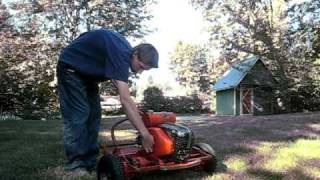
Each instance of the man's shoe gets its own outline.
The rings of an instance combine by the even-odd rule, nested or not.
[[[88,176],[90,175],[88,171],[87,170],[87,169],[80,167],[78,168],[77,168],[73,170],[67,172],[68,174],[69,175],[73,177],[77,177]]]
[[[96,170],[96,166],[89,166],[91,167],[87,167],[87,171],[90,173]]]

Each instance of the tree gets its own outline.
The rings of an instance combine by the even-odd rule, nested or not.
[[[143,93],[144,97],[143,102],[143,111],[152,110],[158,112],[163,111],[164,109],[165,102],[165,98],[163,95],[162,90],[155,86],[150,86],[152,87],[148,87]]]
[[[210,71],[208,66],[206,53],[206,49],[201,47],[198,45],[188,44],[179,42],[176,47],[170,58],[170,68],[173,72],[177,74],[177,81],[186,88],[190,88],[192,92],[189,94],[196,93],[202,93],[207,94],[210,90],[210,81],[209,77]]]
[[[290,20],[290,24],[287,35],[287,44],[286,44],[289,48],[290,54],[294,56],[288,59],[294,64],[298,66],[291,69],[291,71],[299,71],[301,72],[295,72],[296,77],[295,78],[298,83],[303,85],[305,81],[307,84],[308,82],[303,80],[309,78],[313,79],[320,75],[316,67],[316,61],[319,57],[320,51],[320,41],[319,37],[320,33],[320,2],[312,0],[313,1],[306,2],[299,4],[294,4],[290,6],[287,12],[288,16]],[[301,61],[297,61],[298,58]],[[301,67],[303,70],[301,71]],[[299,66],[297,65],[302,64]]]
[[[221,59],[229,63],[230,65],[248,55],[259,55],[274,74],[279,83],[280,95],[288,107],[290,103],[290,95],[292,89],[296,89],[296,85],[308,79],[305,75],[309,74],[312,63],[315,59],[308,55],[312,49],[306,42],[307,39],[312,43],[318,37],[313,33],[307,33],[309,38],[301,38],[301,34],[311,30],[318,21],[319,15],[319,3],[314,0],[303,3],[303,5],[290,4],[292,1],[284,1],[262,0],[258,1],[248,0],[230,0],[224,1],[220,0],[216,1],[206,0],[192,0],[192,4],[197,8],[201,9],[205,17],[210,24],[209,30],[211,35],[211,42],[212,48],[217,48],[222,50]],[[314,23],[307,25],[306,21],[307,19]],[[299,19],[304,21],[304,23],[296,23]],[[297,19],[292,17],[297,15]],[[304,11],[302,7],[306,7]],[[299,41],[304,43],[296,43]]]
[[[48,0],[23,0],[12,4],[12,8],[18,11],[19,18],[22,22],[29,21],[33,19],[37,19],[40,26],[38,30],[45,31],[55,40],[59,40],[64,44],[69,42],[79,35],[80,32],[91,30],[92,28],[105,27],[120,32],[122,35],[136,37],[140,38],[148,32],[143,22],[150,19],[152,17],[149,13],[147,7],[148,3],[153,3],[153,0],[109,0],[105,1],[97,0],[54,0],[56,1]]]
[[[53,73],[54,69],[48,64],[47,57],[50,57],[50,52],[54,51],[54,47],[47,45],[45,41],[39,38],[41,36],[34,37],[27,32],[21,34],[19,31],[13,24],[14,20],[5,6],[2,5],[0,11],[0,19],[4,21],[0,24],[4,25],[0,32],[0,67],[1,71],[0,75],[1,81],[0,96],[1,112],[6,111],[21,115],[27,115],[42,109],[49,112],[52,102],[56,98],[53,89],[49,84],[53,79]],[[32,28],[34,23],[30,22],[24,25],[27,28]],[[30,53],[29,49],[33,49]],[[42,61],[39,59],[45,59]]]
[[[8,11],[6,6],[4,4],[3,5],[1,0],[0,1],[0,30],[1,28],[0,35],[0,80],[1,78],[0,85],[0,114],[5,111],[14,111],[14,103],[15,101],[13,89],[17,88],[17,83],[14,83],[14,82],[10,75],[12,75],[7,71],[10,67],[8,62],[6,61],[5,60],[7,49],[10,47],[6,39],[11,37],[12,35],[10,32],[11,28],[10,23],[10,17],[11,17]]]
[[[191,96],[168,97],[163,96],[162,90],[159,88],[155,86],[150,86],[143,92],[144,96],[142,107],[142,111],[152,110],[156,112],[167,111],[167,112],[184,113],[189,113],[200,112],[203,110],[202,107],[203,103],[202,102],[196,94],[194,94]]]
[[[211,41],[213,48],[217,48],[222,50],[222,56],[220,57],[231,65],[240,59],[251,54],[258,55],[272,59],[274,64],[273,69],[278,72],[280,78],[286,83],[286,77],[284,74],[282,52],[279,45],[281,40],[281,36],[286,27],[281,24],[286,24],[281,15],[283,11],[282,3],[272,4],[272,1],[262,1],[242,0],[234,1],[230,0],[224,1],[217,1],[195,0],[192,3],[204,11],[205,17],[211,23],[209,31],[212,34]]]
[[[0,93],[0,97],[4,97],[12,99],[12,104],[21,104],[20,114],[22,110],[31,109],[31,112],[24,114],[30,114],[36,110],[48,111],[52,105],[57,106],[57,99],[54,85],[55,69],[57,60],[59,53],[64,46],[82,32],[93,28],[102,27],[107,27],[119,32],[128,37],[141,37],[149,32],[143,23],[152,17],[148,13],[146,4],[154,2],[151,0],[108,1],[104,2],[97,0],[59,0],[55,1],[47,0],[22,0],[10,3],[9,7],[14,13],[10,15],[10,11],[5,11],[1,3],[0,14],[0,26],[9,28],[1,28],[0,33],[1,42],[0,53],[1,71],[1,75],[9,78],[1,78],[1,83],[5,85]],[[11,93],[15,98],[7,96]],[[4,99],[3,102],[9,102]]]
[[[293,81],[292,92],[297,95],[292,98],[294,107],[297,111],[302,110],[319,110],[320,104],[320,67],[318,61],[319,61],[320,49],[320,2],[312,0],[297,4],[291,4],[288,9],[287,14],[289,21],[289,29],[286,37],[288,49],[290,54],[289,61],[291,64],[290,69]]]
[[[0,1],[0,29],[2,29],[2,31],[8,31],[10,29],[10,25],[9,20],[11,16],[7,9],[7,7],[3,4],[1,0]]]

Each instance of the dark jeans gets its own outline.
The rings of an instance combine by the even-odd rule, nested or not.
[[[101,110],[98,83],[91,80],[78,73],[66,64],[59,61],[57,68],[58,87],[60,106],[64,124],[63,133],[64,146],[67,158],[67,162],[65,168],[67,170],[72,170],[80,167],[90,169],[96,165],[96,159],[99,151],[97,141],[101,117]]]

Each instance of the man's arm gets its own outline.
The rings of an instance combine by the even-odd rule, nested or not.
[[[135,103],[134,102],[130,96],[130,94],[128,84],[122,81],[116,80],[112,80],[112,81],[117,88],[120,96],[120,100],[126,114],[128,118],[136,129],[138,130],[142,137],[142,144],[146,152],[152,152],[152,148],[154,143],[153,137],[148,131],[143,123],[140,115]]]

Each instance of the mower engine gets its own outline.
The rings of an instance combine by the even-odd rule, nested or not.
[[[155,144],[154,146],[153,153],[156,157],[171,156],[171,161],[177,161],[177,162],[185,160],[190,154],[192,149],[194,138],[193,131],[188,127],[184,125],[173,124],[177,121],[174,113],[163,112],[161,113],[144,113],[141,118],[151,134],[153,135]]]
[[[115,124],[112,128],[111,133],[113,142],[114,144],[109,147],[114,147],[112,154],[106,154],[99,160],[97,171],[98,179],[114,179],[118,180],[127,179],[141,174],[159,171],[164,171],[180,169],[193,168],[203,169],[211,174],[216,169],[216,159],[214,150],[212,149],[210,145],[203,143],[194,144],[194,134],[191,128],[182,124],[176,124],[176,116],[174,113],[166,112],[155,113],[151,112],[145,112],[141,114],[143,122],[154,139],[153,153],[146,153],[141,145],[141,137],[137,136],[137,142],[133,144],[117,144],[114,134],[115,127],[124,121],[124,120]]]

